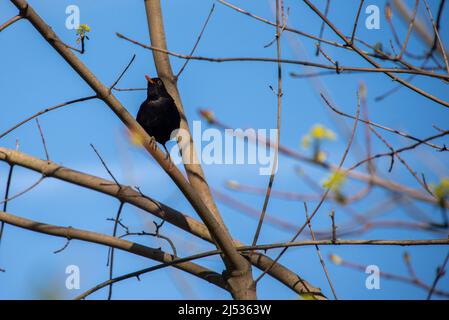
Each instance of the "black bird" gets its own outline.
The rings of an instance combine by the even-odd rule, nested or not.
[[[145,131],[159,143],[163,145],[168,154],[165,144],[170,138],[172,132],[180,127],[180,115],[173,99],[167,91],[162,80],[158,78],[151,78],[147,75],[145,75],[147,82],[147,99],[142,103],[138,112],[136,120],[145,130]]]

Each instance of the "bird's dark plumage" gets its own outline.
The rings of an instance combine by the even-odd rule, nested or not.
[[[157,142],[161,143],[165,148],[165,144],[170,138],[172,132],[180,127],[180,115],[173,99],[168,93],[162,80],[158,78],[151,79],[150,77],[146,76],[148,82],[147,93],[147,98],[141,105],[136,118],[137,122],[142,126],[149,135],[154,137]]]

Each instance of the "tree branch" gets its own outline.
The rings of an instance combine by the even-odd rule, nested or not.
[[[342,40],[357,53],[368,62],[376,68],[382,68],[377,62],[372,59],[365,53],[347,39],[343,34],[335,25],[330,22],[328,18],[323,15],[309,0],[301,0],[306,3],[308,7],[318,15]],[[427,98],[445,107],[449,108],[449,102],[445,101],[434,96],[421,89],[402,79],[398,77],[391,72],[383,72],[393,80],[398,82],[406,87]]]
[[[63,167],[53,162],[49,162],[38,159],[17,151],[0,147],[0,160],[11,164],[18,165],[43,174],[47,177],[51,177],[105,194],[116,198],[122,202],[130,204],[154,215],[193,235],[209,242],[213,242],[211,235],[205,225],[191,217],[180,212],[156,200],[144,195],[128,186],[122,185],[118,185],[113,181],[108,180]],[[250,258],[251,263],[259,269],[264,270],[272,266],[268,274],[299,294],[306,293],[315,294],[318,299],[323,298],[322,292],[279,263],[273,266],[273,260],[270,258],[260,253],[254,253]],[[235,245],[244,245],[235,240]]]
[[[20,217],[1,211],[0,212],[0,220],[4,222],[21,228],[49,235],[70,239],[75,239],[107,246],[132,253],[144,257],[164,263],[171,262],[178,258],[170,254],[164,252],[160,250],[138,244],[133,242],[102,234],[69,227],[64,227],[47,224]],[[221,275],[201,266],[190,262],[175,264],[175,267],[216,285],[221,288],[226,290],[227,287]]]
[[[390,73],[407,74],[411,74],[431,77],[444,80],[449,80],[449,75],[418,69],[400,68],[384,68],[379,66],[375,68],[363,67],[355,67],[339,65],[337,66],[333,64],[331,65],[302,60],[290,59],[280,59],[281,64],[289,64],[306,66],[337,71],[338,69],[339,74],[343,74],[347,72]],[[188,60],[195,60],[219,63],[234,62],[253,62],[278,63],[278,58],[262,57],[230,57],[224,58],[201,56],[196,56],[183,54],[165,49],[155,46],[149,46],[138,41],[132,39],[122,34],[117,32],[116,35],[121,38],[151,51],[162,53],[178,58]]]
[[[203,221],[208,218],[214,220],[218,225],[215,232],[211,230],[212,233],[217,240],[217,244],[219,248],[226,248],[224,261],[227,266],[229,281],[234,298],[241,299],[256,299],[256,289],[252,277],[251,270],[251,266],[245,258],[237,254],[233,242],[217,208],[196,153],[181,98],[177,86],[177,78],[173,73],[167,53],[153,51],[153,56],[159,78],[163,81],[169,93],[173,98],[181,116],[181,123],[180,128],[186,131],[188,141],[178,141],[181,150],[185,168],[192,188],[203,202],[207,209],[206,215],[211,215],[210,217],[204,216]],[[151,42],[152,45],[166,50],[167,46],[160,0],[145,0],[145,6]],[[216,234],[219,231],[224,242],[220,243],[220,240]]]
[[[211,233],[218,247],[223,250],[224,254],[232,266],[234,270],[241,270],[244,259],[235,249],[232,239],[227,231],[217,220],[212,212],[205,204],[193,186],[188,183],[179,169],[166,159],[166,155],[157,146],[145,131],[117,99],[106,86],[99,81],[96,77],[81,61],[71,50],[66,47],[56,34],[34,10],[25,0],[10,0],[20,11],[24,18],[28,20],[48,43],[52,46],[98,95],[98,98],[105,102],[130,131],[136,134],[141,138],[143,146],[153,157],[156,161],[172,179],[204,222]],[[167,74],[163,74],[166,80]],[[168,86],[168,90],[173,89]],[[152,1],[149,3],[156,3]]]

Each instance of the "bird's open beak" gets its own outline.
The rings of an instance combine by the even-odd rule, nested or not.
[[[151,84],[154,84],[154,80],[150,77],[151,76],[145,75],[146,80]]]

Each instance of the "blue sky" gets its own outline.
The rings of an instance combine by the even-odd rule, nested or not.
[[[323,89],[342,110],[355,114],[357,89],[361,80],[367,85],[369,113],[372,120],[423,137],[436,133],[433,124],[446,129],[449,118],[448,110],[406,89],[378,102],[373,99],[396,85],[383,74],[349,74],[327,76],[315,81],[290,78],[289,72],[310,72],[315,70],[284,64],[284,76],[281,142],[291,148],[307,153],[300,145],[301,139],[315,123],[321,123],[337,132],[338,139],[325,145],[330,161],[339,162],[347,140],[336,123],[352,126],[352,122],[335,118],[318,98]],[[92,100],[49,113],[40,118],[51,159],[68,167],[102,177],[109,178],[89,144],[93,142],[121,183],[140,186],[145,193],[197,218],[195,213],[171,181],[145,152],[131,145],[123,125],[103,102]],[[0,299],[29,299],[41,297],[48,292],[60,298],[70,298],[107,279],[107,248],[73,240],[67,249],[57,255],[52,253],[64,245],[65,239],[54,238],[7,226],[0,250],[0,267],[8,271],[0,274]],[[43,40],[29,23],[22,21],[0,33],[1,46],[0,55],[0,132],[45,107],[92,94],[91,90],[54,50]],[[77,4],[81,11],[81,21],[92,27],[86,53],[80,57],[104,84],[112,84],[134,53],[138,56],[120,84],[121,88],[145,86],[144,74],[156,75],[151,52],[117,38],[115,31],[142,42],[149,42],[143,1],[96,0],[53,1],[29,1],[35,9],[64,41],[75,46],[76,32],[65,28],[66,6]],[[178,82],[188,121],[200,120],[198,108],[210,108],[221,121],[235,128],[276,128],[276,97],[268,86],[276,87],[276,64],[250,62],[212,63],[192,60]],[[43,222],[111,233],[113,224],[106,219],[114,216],[119,204],[116,200],[57,180],[47,179],[38,187],[9,204],[8,212]],[[336,253],[345,259],[365,265],[376,264],[385,272],[407,274],[401,255],[407,249],[395,247],[321,247],[339,297],[349,299],[425,299],[426,291],[404,284],[381,279],[381,290],[366,290],[364,273],[333,265],[327,260],[328,253]],[[275,29],[218,4],[195,54],[213,57],[275,57],[275,46],[264,48],[273,38]],[[228,294],[197,279],[174,270],[165,269],[143,276],[141,281],[130,279],[115,286],[113,297],[141,299],[218,298],[229,299]],[[204,0],[190,1],[162,1],[169,50],[182,53],[189,52],[214,1]],[[268,176],[258,176],[258,167],[247,165],[210,165],[204,167],[210,185],[260,211],[264,197],[228,191],[223,183],[229,179],[265,188]],[[314,248],[289,249],[282,262],[331,296]],[[319,183],[328,175],[324,171],[281,156],[274,189],[306,193],[313,192],[294,171],[299,166]],[[449,175],[448,156],[424,147],[403,155],[417,171],[425,173],[429,183]],[[429,284],[433,279],[436,267],[443,261],[448,247],[408,248],[418,275]],[[21,151],[41,158],[45,157],[36,124],[31,122],[2,139],[0,146],[13,148],[19,138]],[[257,221],[219,202],[219,208],[233,236],[244,242],[251,242]],[[284,58],[308,60],[327,63],[326,59],[314,57],[314,41],[284,33],[282,54]],[[321,21],[300,1],[285,1],[290,8],[289,25],[317,35]],[[303,203],[272,198],[268,213],[299,226],[304,222]],[[162,231],[171,237],[183,256],[210,249],[211,245],[200,241],[167,224]],[[347,34],[351,32],[358,1],[341,1],[331,6],[330,19]],[[419,239],[446,236],[406,230],[376,229],[357,237],[369,239]],[[130,206],[124,206],[123,219],[134,231],[153,230],[152,216]],[[119,275],[152,265],[152,261],[117,251],[114,275]],[[295,299],[295,294],[266,276],[257,290],[260,298]],[[387,49],[392,36],[383,16],[380,30],[367,30],[362,23],[357,35],[371,43],[382,42]],[[392,173],[387,173],[387,159],[376,162],[383,177],[418,188],[416,181],[397,162]],[[38,179],[39,175],[22,168],[15,168],[11,194],[19,192]],[[263,17],[274,19],[271,1],[236,1],[231,2]],[[314,220],[314,228],[319,229],[329,228],[328,212],[335,207],[339,224],[349,219],[342,209],[330,203],[325,205]],[[69,291],[65,288],[65,267],[71,264],[79,265],[81,272],[81,290]],[[134,91],[115,94],[129,111],[135,115],[146,92]],[[447,84],[423,78],[412,82],[445,100],[449,100]],[[326,53],[338,59],[342,65],[368,66],[355,55],[325,45]],[[259,243],[286,241],[292,234],[266,224],[262,231]],[[386,192],[378,189],[353,208],[363,214],[384,199]],[[5,21],[18,12],[7,0],[0,3],[0,21]],[[170,248],[158,239],[137,237],[130,239],[155,247]],[[386,220],[408,219],[403,210],[392,209],[382,217]],[[223,267],[218,258],[207,258],[199,262],[221,273]],[[3,194],[8,167],[4,163],[0,165],[0,194]],[[420,53],[424,50],[420,42],[413,38],[408,46],[411,52]],[[384,133],[395,147],[406,145],[409,141]],[[348,195],[358,191],[363,185],[350,182],[344,190]],[[364,150],[364,131],[361,125],[357,133],[359,149]],[[360,160],[363,155],[354,151],[347,159],[348,166]],[[418,203],[418,207],[437,218],[439,213],[432,207]],[[400,37],[405,36],[406,26],[395,16]],[[373,136],[373,146],[379,153],[387,150]],[[173,69],[178,70],[184,61],[171,57]],[[449,290],[449,279],[444,277],[438,288]],[[442,39],[448,41],[448,26],[442,25]],[[107,296],[105,289],[90,297],[101,299]],[[338,40],[327,28],[324,37]],[[180,274],[186,278],[187,287],[177,280]],[[367,2],[383,8],[385,1]],[[449,140],[439,139],[441,145]]]

